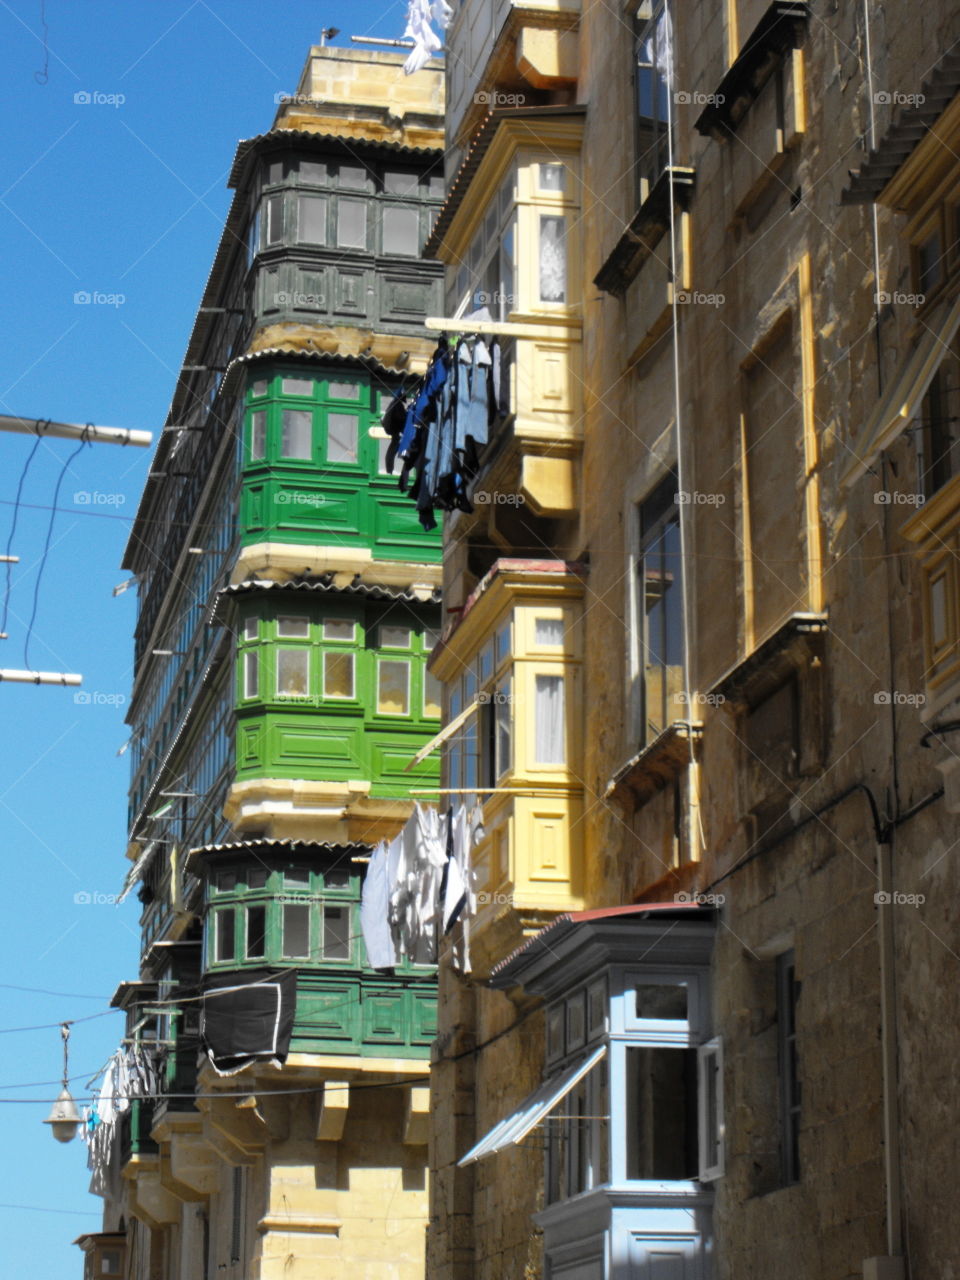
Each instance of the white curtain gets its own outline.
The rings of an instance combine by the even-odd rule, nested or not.
[[[537,764],[561,764],[565,762],[565,735],[564,682],[562,676],[537,675],[535,699],[535,759]]]

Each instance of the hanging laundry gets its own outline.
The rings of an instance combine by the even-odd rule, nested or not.
[[[422,69],[433,55],[440,50],[443,45],[431,25],[432,7],[429,0],[410,0],[408,8],[404,38],[414,41],[414,47],[403,66],[405,74],[410,75]]]
[[[361,896],[360,923],[369,965],[376,970],[392,970],[398,961],[397,951],[389,921],[390,893],[388,875],[389,858],[387,845],[383,843],[374,850],[368,865]]]

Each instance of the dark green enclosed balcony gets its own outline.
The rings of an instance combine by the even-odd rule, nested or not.
[[[403,962],[391,973],[373,971],[368,964],[359,922],[361,888],[369,849],[364,846],[332,846],[288,839],[241,841],[194,850],[190,862],[204,877],[204,976],[235,975],[239,985],[249,973],[297,969],[296,1007],[290,1052],[368,1057],[427,1057],[436,1032],[436,982],[433,968]]]
[[[369,559],[440,565],[441,541],[438,531],[423,531],[413,502],[398,490],[396,476],[387,473],[385,461],[387,441],[379,422],[398,385],[357,367],[329,368],[317,357],[284,366],[258,363],[249,370],[242,452],[242,484],[240,506],[241,543],[245,547],[262,543],[289,543],[327,550],[329,560],[350,564],[359,554]]]

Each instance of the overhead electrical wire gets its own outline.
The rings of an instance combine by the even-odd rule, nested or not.
[[[9,605],[12,588],[12,563],[10,559],[21,505],[21,498],[24,485],[30,466],[41,442],[39,428],[41,424],[38,419],[37,426],[37,437],[22,468],[17,487],[16,496],[12,504],[14,508],[6,546],[6,579],[2,619],[0,619],[0,633],[5,633],[9,610]]]
[[[35,581],[32,609],[24,641],[24,666],[27,671],[31,670],[29,659],[29,646],[38,609],[40,586],[48,558],[57,509],[57,501],[63,480],[73,460],[90,442],[88,436],[89,430],[92,424],[88,423],[76,448],[65,458],[55,486],[52,507],[43,549]]]

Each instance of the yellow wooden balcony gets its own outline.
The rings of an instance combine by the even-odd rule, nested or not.
[[[481,972],[558,913],[583,906],[582,785],[582,656],[581,617],[584,580],[582,568],[560,561],[498,560],[470,597],[456,626],[447,634],[432,658],[432,669],[445,685],[449,722],[473,706],[474,710],[447,744],[444,785],[459,792],[453,799],[482,802],[484,835],[473,851],[479,909],[470,932],[473,966]]]

